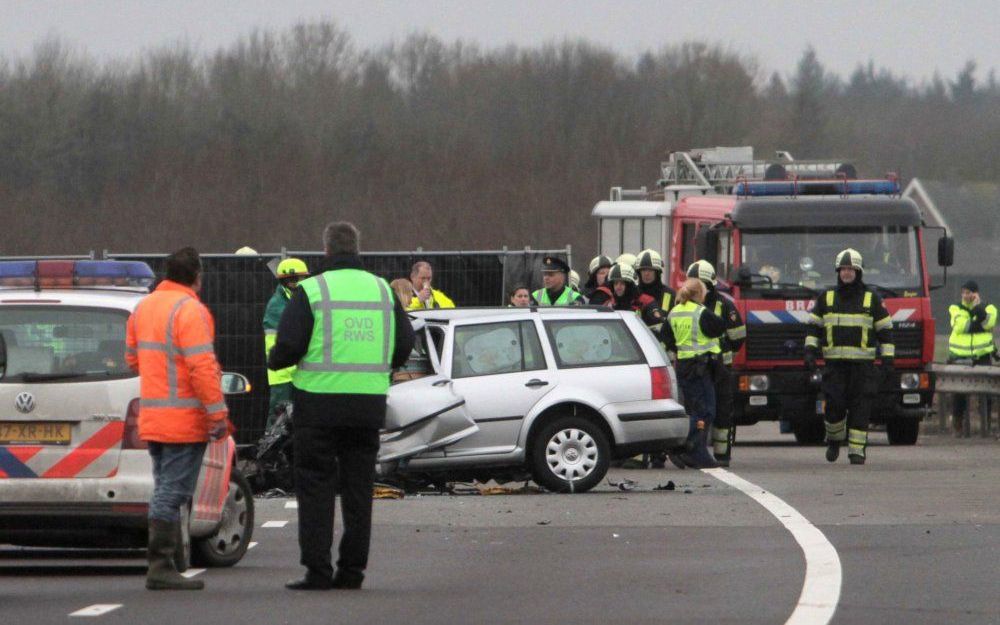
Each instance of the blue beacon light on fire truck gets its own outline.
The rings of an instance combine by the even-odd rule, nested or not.
[[[883,180],[788,180],[766,181],[746,181],[737,183],[733,188],[733,195],[749,197],[799,196],[808,195],[900,195],[901,189],[898,180],[891,178]]]
[[[119,287],[148,289],[155,281],[155,276],[148,264],[140,261],[88,260],[20,260],[16,261],[0,261],[0,287],[43,288],[68,288]]]

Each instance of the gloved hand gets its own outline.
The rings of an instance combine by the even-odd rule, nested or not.
[[[229,435],[229,428],[228,419],[223,419],[212,422],[209,427],[208,434],[210,441],[217,441]]]
[[[816,360],[816,356],[815,352],[811,349],[806,349],[804,356],[804,360],[807,370],[811,372],[815,372],[818,368]]]

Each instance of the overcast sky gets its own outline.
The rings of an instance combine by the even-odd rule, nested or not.
[[[450,0],[0,0],[0,52],[9,57],[30,55],[33,46],[44,37],[57,36],[98,59],[132,58],[144,49],[184,42],[205,53],[226,46],[256,28],[280,30],[304,20],[332,19],[351,34],[358,47],[365,48],[401,39],[413,32],[428,32],[450,42],[460,38],[488,48],[512,43],[526,46],[581,37],[629,55],[692,39],[724,44],[734,51],[755,56],[765,72],[790,73],[805,47],[812,44],[826,68],[845,76],[858,64],[869,60],[920,82],[938,71],[946,78],[954,76],[969,58],[979,64],[978,78],[984,81],[990,68],[1000,69],[1000,0],[797,0],[618,0]]]

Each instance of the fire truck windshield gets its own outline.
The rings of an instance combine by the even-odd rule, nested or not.
[[[818,289],[835,286],[837,281],[834,264],[837,253],[846,248],[854,248],[861,253],[864,263],[863,279],[868,284],[897,292],[922,290],[921,258],[915,229],[907,226],[885,226],[881,227],[804,228],[773,230],[745,230],[741,232],[741,247],[742,261],[756,277],[751,288],[776,289],[803,287]]]

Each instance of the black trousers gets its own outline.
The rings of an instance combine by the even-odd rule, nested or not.
[[[296,491],[298,505],[300,561],[314,575],[329,577],[334,573],[331,563],[336,493],[340,492],[344,529],[339,548],[338,570],[344,575],[361,575],[368,563],[371,532],[373,488],[376,458],[379,447],[379,429],[369,428],[304,426],[296,424],[294,432],[294,460]]]
[[[710,371],[715,388],[716,400],[716,410],[712,435],[712,447],[717,457],[727,458],[731,456],[733,443],[735,439],[734,406],[734,395],[732,384],[731,368],[722,361],[721,357],[716,357],[710,363]]]
[[[828,440],[845,440],[848,434],[847,429],[867,433],[872,409],[881,374],[871,361],[843,361],[829,360],[823,371],[822,390],[826,400],[826,408],[825,417]],[[861,456],[865,444],[861,444]],[[848,421],[844,429],[845,417]]]

